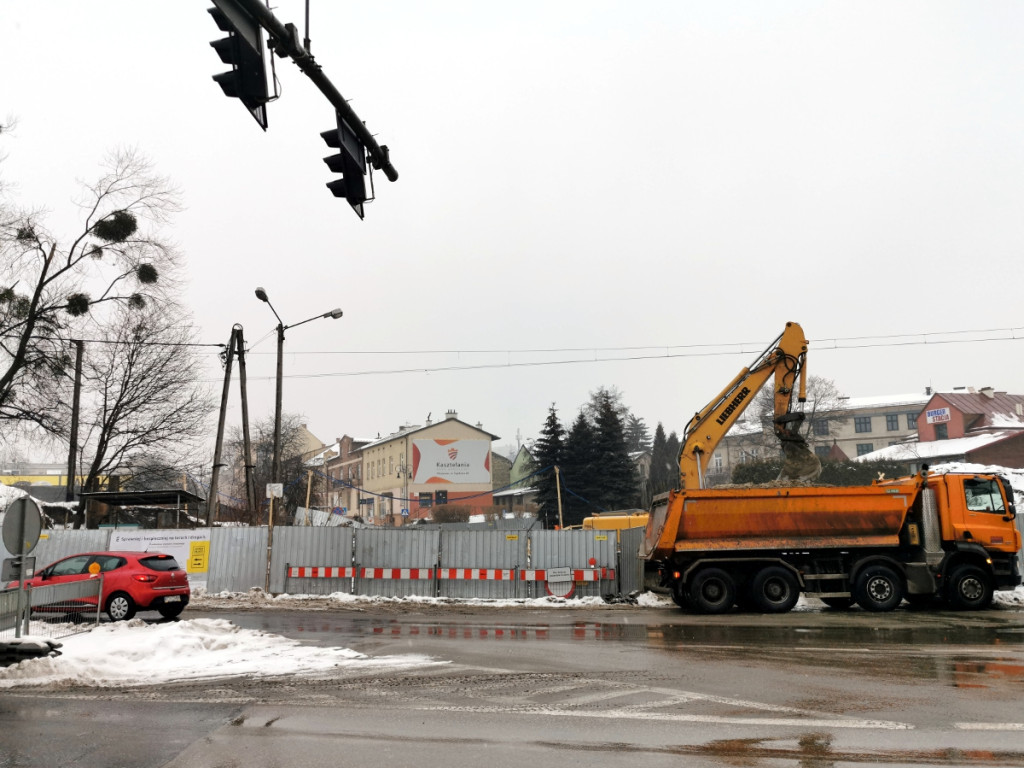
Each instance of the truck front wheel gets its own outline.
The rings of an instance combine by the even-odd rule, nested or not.
[[[697,611],[707,614],[720,614],[729,611],[735,602],[736,594],[735,582],[727,572],[721,569],[712,567],[699,570],[691,581],[688,592],[690,605]]]
[[[750,584],[750,601],[754,609],[764,613],[780,613],[787,612],[795,606],[799,597],[799,584],[795,576],[787,569],[777,566],[768,566],[757,572]]]
[[[883,565],[873,565],[864,569],[857,578],[854,593],[857,603],[866,610],[876,612],[881,612],[893,610],[901,603],[904,595],[904,589],[901,577],[892,569]]]
[[[959,610],[978,610],[987,608],[991,604],[993,596],[993,589],[991,581],[987,574],[979,567],[971,565],[963,565],[954,569],[947,584],[947,599],[952,607]]]

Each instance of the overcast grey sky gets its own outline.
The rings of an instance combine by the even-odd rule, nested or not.
[[[326,442],[344,433],[370,437],[451,409],[509,442],[536,436],[553,401],[567,424],[597,386],[617,387],[636,415],[676,430],[793,319],[812,339],[808,368],[853,397],[969,386],[1024,392],[1021,341],[941,342],[1024,336],[1019,302],[1024,218],[1024,4],[1017,2],[371,2],[312,0],[312,53],[380,142],[389,146],[399,181],[374,176],[378,196],[361,223],[345,202],[330,196],[321,133],[333,124],[333,108],[293,64],[276,61],[283,97],[268,106],[270,128],[265,135],[237,100],[225,98],[210,76],[224,69],[209,43],[220,35],[202,0],[127,1],[7,0],[1,5],[0,115],[18,117],[18,131],[0,146],[9,156],[0,169],[21,202],[51,208],[51,229],[73,233],[75,179],[94,179],[103,156],[116,146],[137,146],[180,187],[186,208],[170,230],[186,257],[191,281],[186,296],[206,342],[226,342],[233,323],[241,323],[252,348],[249,368],[253,418],[268,417],[273,409],[274,316],[253,294],[262,285],[287,324],[342,306],[343,320],[318,320],[288,332],[283,403]],[[304,2],[279,0],[274,13],[303,28]],[[205,375],[219,391],[220,363],[208,353]],[[232,420],[237,423],[237,389],[232,389]]]

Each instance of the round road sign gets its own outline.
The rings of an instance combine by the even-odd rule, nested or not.
[[[4,545],[9,552],[16,557],[29,553],[35,548],[40,536],[42,525],[42,517],[38,506],[30,497],[23,497],[16,500],[9,505],[6,512],[2,528],[2,537]]]

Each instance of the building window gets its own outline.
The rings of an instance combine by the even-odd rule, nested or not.
[[[815,455],[820,459],[824,459],[828,458],[830,451],[830,446],[815,446],[814,449]]]
[[[394,457],[389,457],[388,462],[389,467],[388,472],[389,476],[394,474]]]
[[[935,427],[935,440],[944,440],[948,439],[948,423],[939,423],[934,425]]]
[[[873,452],[873,443],[857,443],[856,446],[857,455],[860,456]]]
[[[872,431],[871,422],[871,416],[859,416],[854,418],[855,428],[855,433],[868,433]]]
[[[829,427],[829,422],[825,419],[815,419],[813,422],[813,433],[817,436],[828,436],[830,432]]]
[[[714,472],[718,473],[722,471],[723,467],[723,459],[722,455],[718,452],[713,454],[712,463],[712,467]]]
[[[917,426],[917,413],[907,413],[906,416],[907,428],[911,430],[916,430]]]
[[[886,427],[887,431],[895,431],[899,430],[899,414],[888,414],[885,416],[886,422]]]

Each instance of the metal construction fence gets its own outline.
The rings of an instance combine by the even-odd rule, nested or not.
[[[204,586],[208,593],[242,592],[265,587],[271,593],[327,595],[338,592],[370,596],[401,597],[411,596],[491,599],[551,596],[625,596],[643,589],[642,560],[637,556],[644,529],[610,530],[561,530],[425,527],[357,529],[341,527],[278,526],[273,530],[272,543],[266,527],[228,527],[187,531],[192,544],[204,544],[209,557],[190,558],[187,551],[178,557],[194,586]],[[70,554],[110,549],[115,529],[94,530],[48,530],[32,553],[39,568]],[[136,530],[130,548],[162,549],[161,538],[181,531]]]

